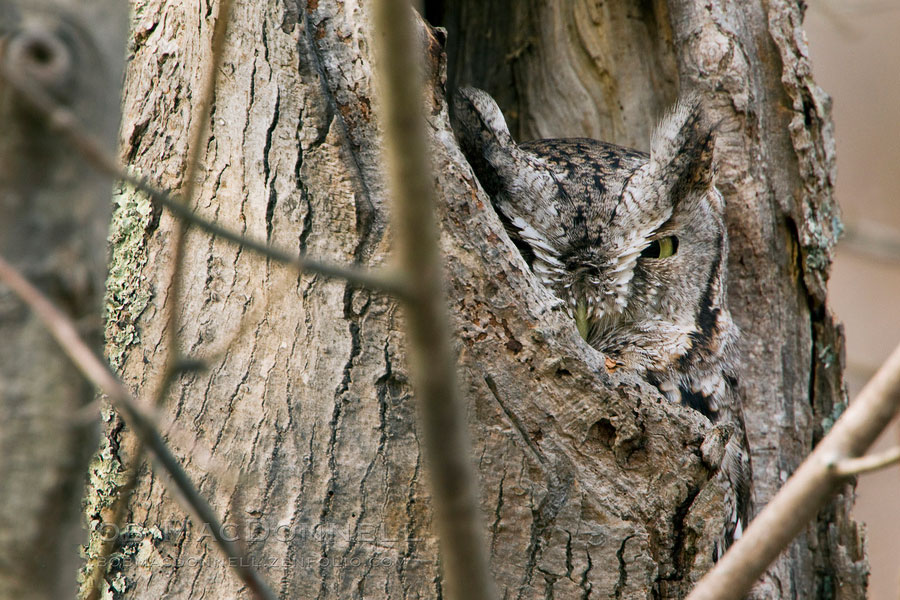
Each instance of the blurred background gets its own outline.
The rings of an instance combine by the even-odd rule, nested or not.
[[[810,0],[805,23],[816,82],[832,96],[838,167],[837,196],[842,208],[846,232],[838,246],[829,286],[832,309],[844,324],[847,340],[847,377],[852,398],[900,341],[900,35],[900,0]],[[871,571],[869,599],[900,599],[900,467],[896,467],[860,477],[854,516],[866,524]],[[900,442],[900,427],[896,421],[872,451],[883,450]]]

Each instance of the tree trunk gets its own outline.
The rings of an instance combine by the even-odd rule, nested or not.
[[[674,99],[675,86],[704,89],[715,100],[716,114],[722,120],[717,141],[718,186],[727,199],[731,245],[729,303],[741,330],[741,388],[753,454],[754,504],[761,508],[804,457],[843,405],[843,338],[826,307],[825,289],[832,248],[840,229],[837,202],[833,199],[834,151],[829,98],[813,83],[802,25],[802,5],[789,2],[716,4],[682,1],[631,4],[577,1],[570,3],[452,3],[450,9],[435,8],[431,16],[444,19],[449,30],[452,84],[476,84],[493,93],[523,139],[581,134],[641,148],[649,147],[649,134],[661,108]],[[856,526],[848,517],[853,488],[849,488],[770,571],[766,589],[775,597],[828,597],[835,593],[863,597],[866,567]]]
[[[104,289],[106,236],[109,222],[110,180],[94,172],[17,88],[23,83],[53,98],[82,120],[109,152],[115,147],[126,23],[126,8],[119,2],[96,0],[76,3],[63,0],[12,2],[0,2],[0,184],[0,256],[73,319],[98,352],[102,347],[102,298]],[[94,398],[94,392],[39,319],[12,291],[8,284],[0,283],[0,502],[0,598],[45,599],[72,597],[77,588],[75,579],[80,563],[78,547],[86,536],[80,506],[88,461],[96,448],[98,429],[87,406]]]
[[[685,1],[639,3],[635,8],[577,0],[564,3],[516,2],[428,4],[426,15],[449,29],[450,84],[477,84],[495,95],[520,137],[585,135],[644,148],[657,115],[686,87],[706,89],[721,123],[716,154],[731,238],[729,300],[742,331],[740,384],[753,451],[754,503],[761,507],[822,434],[824,421],[843,400],[841,340],[825,304],[824,282],[839,221],[832,198],[833,146],[825,95],[811,82],[797,5],[774,2],[712,7]],[[439,597],[442,584],[404,351],[402,318],[393,299],[337,281],[304,275],[193,230],[188,237],[178,331],[183,349],[207,360],[208,368],[177,379],[159,416],[174,451],[283,597]],[[602,355],[588,348],[527,269],[462,157],[449,127],[443,89],[436,85],[428,101],[449,297],[476,461],[482,480],[482,506],[497,582],[504,597],[681,598],[710,565],[708,545],[722,518],[721,493],[709,479],[716,466],[704,461],[720,436],[695,412],[662,401],[656,389],[624,372],[606,372]],[[322,0],[305,3],[257,2],[236,5],[192,206],[200,215],[256,238],[319,258],[374,267],[388,263],[391,243],[372,78],[368,4]],[[190,109],[209,54],[210,14],[157,0],[137,2],[124,106],[123,157],[165,188],[181,189]],[[143,470],[131,506],[131,526],[109,583],[128,597],[240,596],[239,587],[203,525],[189,519],[150,469]],[[168,351],[162,314],[168,298],[171,216],[150,211],[140,195],[123,192],[113,266],[117,310],[108,329],[109,353],[128,382],[143,395],[154,386]],[[865,565],[857,527],[849,518],[850,487],[760,583],[762,597],[864,598]],[[105,518],[103,499],[115,490],[121,461],[131,459],[127,430],[109,426],[89,508],[96,530]],[[441,80],[441,32],[423,33],[432,83]]]

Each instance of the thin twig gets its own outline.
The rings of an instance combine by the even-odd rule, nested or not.
[[[104,151],[94,136],[87,132],[73,113],[56,102],[40,88],[0,64],[0,75],[19,95],[30,103],[33,108],[44,114],[49,126],[63,134],[90,164],[100,171],[118,180],[125,181],[149,196],[152,201],[164,207],[177,217],[186,221],[210,234],[305,273],[312,273],[331,278],[342,279],[362,287],[403,298],[407,293],[408,287],[407,280],[394,272],[375,272],[354,267],[334,264],[295,255],[254,240],[204,219],[182,204],[175,195],[171,195],[156,188],[144,178],[133,174],[122,168],[112,156]]]
[[[189,206],[194,195],[195,180],[201,152],[203,137],[207,132],[212,100],[218,80],[219,67],[222,61],[231,12],[231,0],[219,0],[211,41],[211,51],[199,97],[193,108],[180,199],[185,206]],[[180,360],[181,354],[178,336],[178,311],[181,307],[181,273],[185,248],[185,233],[190,222],[177,218],[173,226],[172,237],[173,251],[169,276],[168,298],[165,304],[168,339],[168,351],[166,372],[170,373],[173,365]],[[156,397],[157,406],[163,402],[163,396]],[[169,386],[163,385],[161,389]]]
[[[413,25],[414,13],[408,0],[379,0],[374,3],[375,36],[378,46],[377,73],[383,100],[384,145],[390,167],[394,232],[397,236],[399,263],[415,285],[406,301],[406,318],[411,363],[435,505],[435,518],[448,596],[453,599],[484,600],[496,598],[496,592],[489,569],[478,498],[478,488],[466,426],[465,410],[456,386],[456,366],[450,343],[450,327],[443,290],[442,270],[435,213],[436,197],[431,170],[423,107],[425,95],[421,79],[423,48],[418,44]]]
[[[898,346],[811,454],[798,468],[782,488],[753,521],[741,537],[710,572],[705,575],[690,594],[687,600],[718,600],[743,598],[757,579],[817,513],[833,494],[847,479],[832,467],[846,457],[860,457],[890,423],[900,408],[900,346]]]
[[[112,502],[112,508],[106,511],[111,516],[111,520],[104,519],[104,524],[111,522],[115,527],[114,532],[121,532],[130,498],[136,486],[139,468],[143,461],[145,453],[145,447],[141,445],[132,459],[131,464],[127,469],[125,484],[119,487],[116,495]],[[88,590],[85,596],[85,600],[99,600],[102,595],[102,583],[107,573],[108,560],[119,546],[119,534],[102,538],[97,558],[90,561],[93,565]]]
[[[126,181],[150,196],[179,218],[189,221],[208,233],[291,267],[298,271],[319,274],[330,278],[343,279],[362,287],[400,297],[407,296],[408,286],[405,279],[395,272],[376,272],[324,262],[292,254],[246,237],[204,219],[166,194],[152,187],[141,178],[128,175]]]
[[[840,249],[860,255],[865,258],[880,260],[896,266],[900,261],[900,236],[896,231],[883,227],[864,222],[847,223],[840,244]]]
[[[841,477],[849,477],[883,469],[898,463],[900,463],[900,445],[881,453],[855,458],[849,458],[834,462],[829,466],[835,474]]]
[[[120,444],[119,455],[127,474],[125,484],[117,488],[112,509],[106,513],[111,513],[111,519],[104,521],[114,525],[117,531],[121,531],[127,512],[131,497],[137,486],[140,467],[145,457],[146,447],[139,434],[132,450],[130,461],[126,463],[125,443]],[[108,559],[119,545],[117,536],[106,539],[102,539],[99,550],[90,561],[93,567],[90,584],[85,600],[98,600],[102,595],[101,584],[107,572]],[[174,378],[180,371],[168,368],[164,370],[161,381],[156,387],[154,406],[159,406],[161,398],[165,397]],[[118,410],[118,405],[113,404]]]
[[[224,554],[230,558],[229,564],[240,579],[258,598],[265,600],[275,600],[276,596],[267,585],[256,570],[252,568],[250,559],[235,543],[223,537],[222,523],[209,504],[198,491],[153,424],[153,420],[140,409],[125,386],[112,372],[109,367],[96,357],[80,336],[71,320],[64,314],[53,306],[49,300],[4,259],[0,256],[0,278],[41,320],[66,353],[80,370],[102,393],[106,394],[115,407],[125,418],[140,440],[169,475],[177,493],[182,496],[201,522],[209,524],[217,544]]]

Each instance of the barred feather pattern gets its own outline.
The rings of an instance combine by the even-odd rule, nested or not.
[[[724,202],[713,181],[713,127],[704,117],[698,96],[683,97],[661,120],[653,134],[649,154],[584,137],[515,143],[494,100],[482,90],[463,88],[454,98],[454,127],[462,149],[532,273],[557,296],[587,342],[621,368],[636,371],[671,401],[688,406],[732,431],[716,475],[726,490],[724,530],[714,544],[715,561],[744,530],[749,516],[750,476],[749,453],[734,379],[735,343],[738,333],[726,305],[728,239],[724,219]]]

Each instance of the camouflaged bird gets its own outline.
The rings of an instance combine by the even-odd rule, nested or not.
[[[652,137],[650,154],[590,139],[550,139],[515,144],[495,100],[481,90],[466,88],[458,91],[454,103],[454,125],[461,147],[531,271],[560,299],[584,340],[607,356],[607,363],[638,373],[671,400],[696,409],[715,423],[724,424],[732,430],[717,475],[726,491],[725,527],[713,548],[715,561],[742,532],[749,514],[749,453],[733,373],[737,332],[725,303],[728,247],[723,198],[713,184],[713,127],[703,115],[698,98],[691,96],[681,101],[661,120]]]

